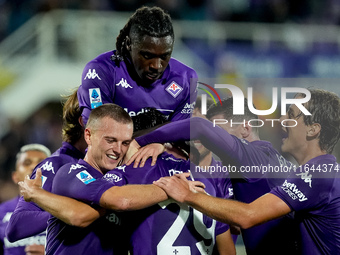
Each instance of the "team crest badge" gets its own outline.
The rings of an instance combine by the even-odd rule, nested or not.
[[[176,83],[175,82],[171,82],[171,83],[165,90],[175,98],[180,94],[183,89],[183,88]]]

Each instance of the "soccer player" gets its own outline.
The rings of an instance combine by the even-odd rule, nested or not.
[[[73,93],[68,96],[63,106],[63,119],[62,136],[63,142],[61,147],[50,156],[37,165],[32,174],[32,178],[34,178],[37,169],[42,168],[43,188],[44,189],[51,192],[53,178],[60,167],[65,164],[71,162],[76,162],[85,155],[85,150],[87,146],[83,134],[84,130],[80,122],[81,120],[81,115],[77,95],[76,89]],[[7,227],[6,233],[8,240],[12,242],[34,235],[38,234],[46,230],[47,224],[50,214],[37,206],[33,203],[27,203],[21,197]]]
[[[322,90],[316,89],[311,91],[311,99],[303,105],[312,115],[303,115],[300,109],[293,104],[282,119],[292,119],[291,123],[287,123],[287,127],[283,128],[287,135],[283,140],[282,151],[289,153],[294,157],[300,166],[279,186],[274,188],[268,193],[250,203],[244,203],[211,197],[201,193],[194,194],[186,187],[187,183],[178,178],[162,179],[156,183],[167,191],[169,195],[178,201],[183,202],[218,220],[232,224],[236,224],[245,229],[283,216],[291,212],[295,212],[295,220],[299,226],[301,242],[301,254],[338,254],[340,250],[340,190],[339,167],[335,157],[331,154],[340,136],[340,100],[337,94]],[[297,94],[295,98],[303,98],[304,95]],[[281,238],[282,243],[285,243],[285,239]],[[295,127],[293,120],[297,123]]]
[[[135,139],[141,146],[155,142],[162,143],[167,141],[171,142],[179,140],[200,140],[202,144],[217,155],[222,161],[222,165],[227,167],[230,166],[237,171],[231,171],[223,177],[231,179],[234,196],[236,200],[249,203],[270,191],[272,187],[279,185],[285,180],[281,178],[286,173],[279,173],[278,178],[270,172],[261,172],[241,171],[243,167],[262,166],[280,166],[289,168],[293,167],[291,163],[283,158],[281,154],[273,148],[270,142],[266,141],[260,141],[258,133],[258,129],[248,125],[248,120],[258,118],[254,114],[250,112],[247,106],[247,100],[244,101],[245,109],[245,115],[239,116],[232,116],[233,99],[229,98],[222,101],[222,106],[219,105],[209,108],[207,116],[212,120],[216,119],[229,120],[227,124],[220,125],[222,128],[204,119],[195,117],[190,119],[168,124],[144,136]],[[287,216],[250,229],[241,230],[244,243],[248,254],[268,254],[278,249],[280,253],[287,253],[291,254],[295,252],[297,243],[295,236],[290,232],[294,227],[294,222]],[[142,148],[128,163],[128,164],[136,157],[138,162],[141,158],[143,164],[143,152],[148,156],[147,150]],[[287,242],[283,245],[278,237],[284,237]],[[230,126],[230,119],[238,123],[244,122],[244,124],[234,124]],[[222,175],[217,172],[212,175],[218,178]]]
[[[9,242],[5,234],[5,230],[8,224],[10,218],[19,200],[19,196],[15,197],[15,198],[5,202],[0,205],[0,254],[9,255],[9,254],[18,255],[23,255],[27,253],[37,254],[44,255],[45,233],[41,233],[35,236],[33,236],[13,242]],[[41,144],[28,144],[21,147],[20,151],[17,153],[16,158],[15,170],[12,174],[12,180],[16,183],[23,181],[26,175],[30,175],[37,164],[47,157],[51,155],[50,149]]]
[[[155,108],[164,114],[171,121],[182,119],[189,117],[196,99],[197,75],[195,71],[177,60],[171,57],[174,43],[174,34],[171,17],[158,7],[141,7],[132,15],[118,36],[116,42],[116,50],[103,53],[92,60],[85,66],[82,76],[82,83],[78,91],[78,96],[84,122],[86,124],[90,111],[101,104],[114,103],[124,108],[131,117],[144,112],[146,107]]]

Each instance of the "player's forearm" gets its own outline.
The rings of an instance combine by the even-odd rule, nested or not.
[[[47,226],[47,221],[50,216],[49,212],[43,211],[31,211],[23,210],[19,211],[15,210],[11,217],[6,229],[6,235],[9,241],[12,242],[32,236],[36,235],[46,230]]]
[[[35,193],[32,197],[32,201],[36,203],[37,205],[57,218],[70,225],[81,227],[86,227],[101,216],[101,212],[84,203],[83,203],[71,198],[54,194],[41,189],[40,191]]]
[[[248,204],[243,203],[227,199],[218,198],[214,197],[201,193],[192,193],[191,191],[190,195],[186,196],[184,202],[194,208],[206,215],[218,221],[226,223],[230,225],[236,225],[240,227],[245,229],[254,226],[255,222],[253,219],[253,213],[250,209]]]
[[[149,185],[127,185],[119,187],[115,186],[104,192],[100,200],[100,206],[107,209],[118,211],[126,211],[143,209],[168,199],[168,197],[164,190],[155,185],[151,184]]]

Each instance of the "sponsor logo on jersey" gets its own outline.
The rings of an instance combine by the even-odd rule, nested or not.
[[[233,188],[228,188],[228,193],[229,197],[232,197],[234,195],[233,192]]]
[[[110,214],[106,216],[106,219],[110,222],[115,224],[116,225],[121,225],[121,221],[119,217],[114,213],[110,213]]]
[[[148,112],[148,109],[146,108],[141,108],[140,111],[131,111],[127,108],[124,108],[124,110],[128,113],[130,117],[133,117],[145,112]],[[163,109],[155,109],[161,112],[167,120],[169,118],[168,111],[169,113],[173,112],[173,110]]]
[[[48,161],[42,165],[41,168],[43,170],[48,171],[52,171],[53,174],[55,174],[53,165],[51,164],[53,163]]]
[[[91,106],[91,109],[93,109],[101,105],[102,105],[102,103],[101,92],[99,88],[92,88],[94,89],[89,89],[89,94]]]
[[[80,179],[83,183],[87,185],[88,184],[96,180],[97,179],[95,179],[85,170],[81,172],[76,175],[78,179]]]
[[[287,182],[287,180],[286,179],[281,188],[294,200],[298,199],[301,202],[308,200],[308,198],[297,188],[296,184]]]
[[[10,219],[12,214],[14,213],[12,212],[7,212],[3,218],[2,221],[4,223],[9,222]]]
[[[119,182],[123,179],[121,177],[113,173],[107,173],[103,176],[103,180],[104,179],[112,183],[115,182]]]
[[[183,88],[176,83],[174,82],[172,82],[165,90],[171,95],[175,98],[180,94],[183,89]]]
[[[134,88],[132,86],[127,83],[126,79],[122,78],[119,83],[116,84],[116,86],[120,86],[124,88]]]
[[[194,108],[196,102],[194,102],[190,104],[188,103],[186,103],[186,104],[182,110],[181,113],[184,114],[191,114]]]
[[[172,176],[176,174],[180,174],[184,172],[182,171],[173,169],[169,169],[171,170],[168,170],[170,176]]]
[[[312,184],[312,174],[308,174],[310,173],[308,171],[298,174],[295,175],[300,176],[301,176],[301,179],[304,180],[305,183],[308,183],[310,188],[313,186],[311,186]]]
[[[126,165],[122,166],[119,166],[114,169],[120,170],[124,172],[125,172]]]
[[[133,117],[145,112],[148,112],[148,110],[143,108],[139,111],[137,112],[133,111],[129,111],[128,108],[124,108],[124,110],[131,116],[129,117]]]
[[[84,80],[89,79],[93,79],[98,78],[100,81],[101,79],[98,74],[97,74],[95,69],[89,69],[84,79]]]

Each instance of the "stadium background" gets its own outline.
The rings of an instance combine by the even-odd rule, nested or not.
[[[119,32],[135,9],[143,5],[158,5],[170,13],[174,22],[176,40],[173,56],[196,70],[200,79],[211,78],[217,82],[238,85],[246,92],[246,87],[253,87],[256,98],[255,105],[262,110],[271,104],[271,87],[321,87],[340,94],[340,89],[338,85],[340,73],[340,2],[336,0],[235,0],[231,1],[219,0],[155,0],[151,1],[123,0],[74,0],[70,1],[46,0],[0,0],[0,202],[17,195],[17,189],[10,179],[10,172],[14,169],[15,156],[19,148],[25,143],[41,143],[47,146],[54,152],[61,144],[61,95],[65,95],[81,84],[81,73],[86,63],[99,54],[115,48],[115,39]],[[272,128],[261,131],[262,139],[271,140],[278,149],[281,139],[278,134],[278,130]],[[339,157],[339,145],[334,154]]]

